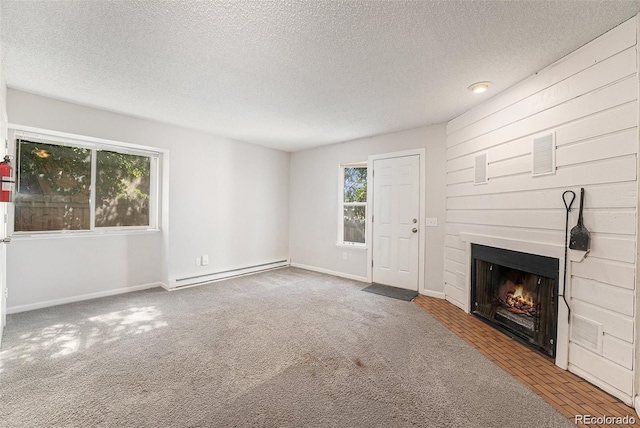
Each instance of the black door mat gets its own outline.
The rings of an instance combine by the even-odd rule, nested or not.
[[[363,291],[372,293],[401,300],[406,301],[411,301],[418,296],[418,292],[413,290],[409,290],[385,285],[381,284],[373,283],[373,284],[361,290]]]

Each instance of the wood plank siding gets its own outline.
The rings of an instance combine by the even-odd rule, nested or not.
[[[569,370],[588,380],[627,403],[631,403],[635,394],[635,334],[638,201],[638,83],[637,19],[633,18],[519,84],[448,123],[447,128],[447,216],[445,247],[445,292],[447,300],[464,309],[469,306],[469,294],[464,286],[469,264],[468,248],[460,234],[473,234],[560,247],[564,245],[565,211],[562,195],[565,190],[573,190],[577,195],[569,221],[570,227],[577,223],[580,188],[585,187],[584,223],[591,233],[591,251],[583,261],[571,261],[566,291],[573,314],[603,324],[602,350],[594,351],[570,341],[568,353]],[[532,139],[549,133],[555,136],[555,173],[537,176],[532,175]],[[486,184],[474,184],[474,162],[477,155],[485,153],[488,161]]]

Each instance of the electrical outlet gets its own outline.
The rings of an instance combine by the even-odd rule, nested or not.
[[[347,252],[343,252],[343,260],[348,260],[348,256]]]
[[[202,264],[202,266],[205,266],[209,264],[209,256],[207,255],[202,255],[202,260],[201,258]]]
[[[201,258],[199,257],[198,256],[195,260],[196,267],[197,266],[201,266]]]

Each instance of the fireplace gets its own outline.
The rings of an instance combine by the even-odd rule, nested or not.
[[[472,243],[471,306],[473,314],[517,340],[553,358],[556,352],[557,310],[559,259],[480,245]]]

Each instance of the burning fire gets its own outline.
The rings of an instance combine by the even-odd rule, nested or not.
[[[507,293],[505,301],[508,310],[512,312],[521,314],[532,315],[535,313],[535,309],[534,302],[533,298],[529,292],[525,290],[523,285],[515,285],[515,289],[512,293],[511,291]]]
[[[508,303],[513,306],[525,304],[526,305],[533,306],[533,299],[529,292],[524,292],[524,285],[516,285],[515,291],[513,293],[509,293],[507,296]]]

